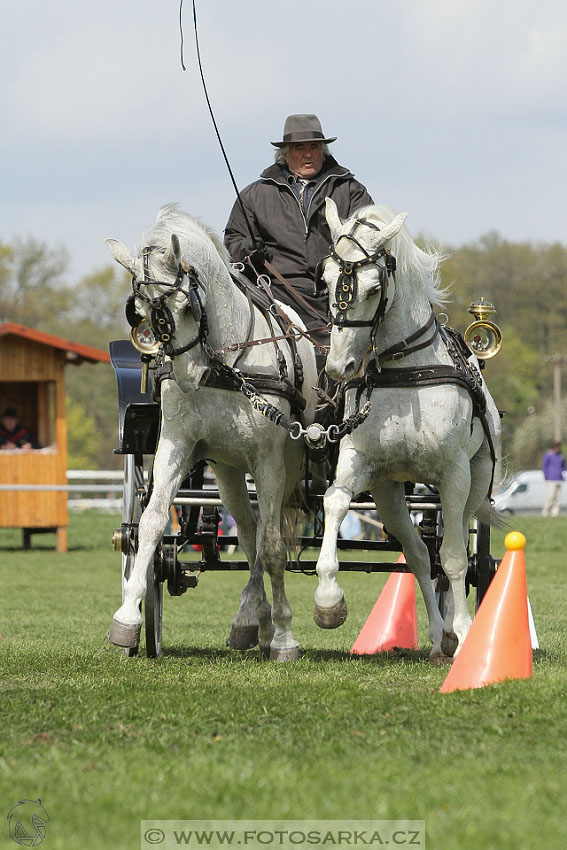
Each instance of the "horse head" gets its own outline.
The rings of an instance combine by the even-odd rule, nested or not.
[[[326,215],[333,241],[331,253],[322,266],[322,277],[328,289],[332,328],[329,354],[327,360],[327,371],[336,380],[347,380],[363,373],[373,349],[377,330],[392,302],[395,283],[394,273],[396,262],[388,244],[402,229],[406,214],[392,214],[390,221],[385,221],[382,208],[372,207],[365,208],[344,222],[340,219],[336,205],[332,199],[327,198]]]
[[[110,238],[105,240],[115,260],[132,274],[132,292],[126,304],[126,316],[134,331],[133,339],[141,343],[140,350],[147,348],[148,353],[155,354],[160,347],[174,362],[174,374],[180,388],[185,391],[197,388],[208,367],[208,358],[203,348],[207,335],[206,290],[195,267],[183,258],[180,238],[176,232],[167,232],[160,224],[164,211],[160,211],[151,237],[135,258],[120,240]],[[181,368],[175,361],[184,354]]]

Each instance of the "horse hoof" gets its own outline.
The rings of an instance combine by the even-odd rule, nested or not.
[[[141,624],[137,625],[130,625],[122,624],[114,618],[112,624],[108,637],[108,641],[117,646],[128,648],[136,648],[139,644],[141,629]]]
[[[443,666],[452,664],[453,658],[447,655],[442,652],[438,652],[430,656],[429,660],[431,665],[436,666]]]
[[[453,632],[449,632],[443,631],[441,643],[441,649],[444,654],[452,658],[456,651],[459,643],[457,635]]]
[[[293,661],[299,659],[299,649],[297,646],[286,649],[270,648],[270,654],[269,656],[271,661],[282,662]]]
[[[233,624],[227,643],[227,647],[237,650],[244,651],[252,648],[258,644],[258,625],[242,626],[234,626]]]
[[[261,654],[265,659],[270,660],[271,650],[270,644],[264,644],[260,643],[259,645],[259,649]]]
[[[315,605],[313,615],[314,620],[317,626],[323,629],[334,629],[339,627],[346,621],[348,611],[344,595],[339,602],[331,608],[325,609]]]

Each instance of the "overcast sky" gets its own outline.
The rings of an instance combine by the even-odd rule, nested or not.
[[[409,231],[453,246],[472,241],[492,229],[511,240],[566,241],[565,191],[567,179],[567,3],[548,0],[266,0],[197,0],[200,45],[207,85],[221,134],[239,186],[249,184],[274,157],[270,141],[281,138],[284,117],[292,112],[316,112],[326,134],[339,136],[331,149],[340,163],[351,168],[377,201],[408,212]],[[235,195],[208,114],[196,62],[191,0],[184,1],[185,73],[180,64],[179,0],[3,0],[1,16],[1,161],[0,240],[31,236],[53,245],[64,244],[71,255],[70,281],[112,262],[103,238],[115,235],[133,249],[162,204],[173,201],[222,232]]]

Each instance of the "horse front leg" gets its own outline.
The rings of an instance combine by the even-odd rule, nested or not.
[[[146,595],[148,572],[153,565],[154,554],[169,520],[171,504],[180,486],[183,476],[183,457],[172,443],[164,444],[161,440],[156,456],[154,485],[150,500],[140,519],[138,534],[138,550],[131,573],[126,585],[123,603],[114,615],[108,639],[113,644],[128,648],[138,646],[142,623],[141,604]]]
[[[349,509],[353,495],[366,489],[368,483],[364,458],[354,452],[349,438],[345,438],[341,447],[335,480],[324,495],[324,506],[325,528],[320,553],[316,567],[318,578],[318,585],[315,592],[314,621],[320,628],[331,629],[340,627],[347,618],[347,607],[343,591],[336,578],[339,568],[337,549],[337,540],[340,526]]]
[[[343,591],[336,578],[339,568],[337,548],[337,541],[340,526],[349,509],[353,494],[352,489],[340,486],[334,482],[324,494],[324,515],[325,519],[324,532],[320,553],[317,561],[316,570],[318,578],[318,585],[315,592],[315,601],[313,617],[317,626],[324,629],[332,629],[340,627],[345,621],[348,611]]]

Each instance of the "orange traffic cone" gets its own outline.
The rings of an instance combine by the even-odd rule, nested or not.
[[[528,678],[532,675],[532,648],[528,617],[527,592],[524,550],[526,539],[520,532],[511,532],[505,538],[506,552],[478,610],[467,637],[440,690],[443,694],[456,690],[478,688],[507,679]]]
[[[386,583],[351,650],[352,655],[367,655],[386,651],[395,647],[413,649],[418,649],[417,617],[415,587],[415,580],[412,573],[392,573]],[[398,563],[406,563],[403,554],[398,558]]]

